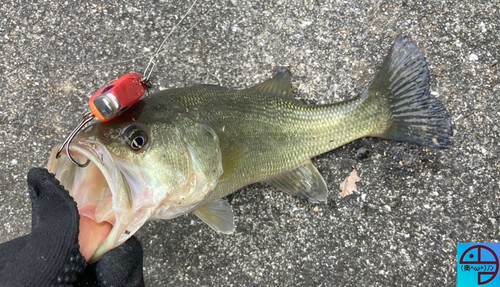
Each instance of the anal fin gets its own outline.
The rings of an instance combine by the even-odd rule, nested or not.
[[[263,182],[268,184],[288,194],[301,197],[313,203],[326,203],[327,199],[327,188],[326,183],[316,167],[310,161],[296,169],[284,173]]]
[[[193,212],[195,215],[215,230],[222,233],[229,234],[233,233],[235,229],[234,224],[234,217],[231,205],[224,199],[220,199],[215,201],[210,202],[200,207]]]

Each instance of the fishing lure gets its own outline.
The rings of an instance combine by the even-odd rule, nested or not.
[[[118,79],[110,83],[103,87],[92,96],[89,101],[91,112],[85,113],[81,122],[70,134],[65,140],[56,154],[56,158],[60,157],[62,151],[66,146],[66,153],[70,161],[77,166],[81,167],[85,167],[89,164],[90,160],[83,164],[76,162],[71,155],[69,149],[70,144],[73,139],[84,126],[96,117],[103,122],[111,121],[139,101],[146,92],[152,85],[149,79],[138,73],[130,73],[122,76]]]
[[[62,150],[65,149],[67,155],[70,161],[75,165],[79,167],[86,167],[90,162],[90,160],[83,164],[79,163],[71,156],[69,148],[72,140],[82,130],[84,126],[95,118],[103,122],[107,122],[113,120],[132,106],[139,101],[152,86],[150,77],[155,66],[159,54],[165,50],[164,46],[167,40],[174,31],[189,13],[198,0],[195,0],[188,10],[165,38],[156,52],[151,57],[147,66],[143,74],[137,73],[129,73],[122,76],[116,80],[107,84],[95,93],[89,100],[89,104],[91,111],[84,114],[82,120],[78,125],[69,135],[64,141],[56,154],[56,159],[60,158]],[[187,30],[184,34],[188,32],[196,26],[201,20]]]

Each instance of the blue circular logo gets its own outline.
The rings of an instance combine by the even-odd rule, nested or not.
[[[465,272],[477,272],[477,285],[484,285],[492,281],[497,276],[499,265],[499,260],[495,252],[490,248],[486,246],[482,245],[474,245],[465,250],[462,255],[459,261],[460,266],[459,267],[460,271]]]

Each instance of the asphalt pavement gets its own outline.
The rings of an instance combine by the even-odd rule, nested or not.
[[[373,78],[392,42],[400,35],[406,35],[418,46],[428,61],[431,74],[431,93],[448,107],[453,123],[455,145],[449,150],[434,150],[391,141],[372,138],[358,140],[313,159],[329,186],[328,204],[316,205],[256,183],[228,197],[235,214],[236,232],[231,235],[217,234],[192,214],[171,220],[147,222],[136,235],[145,247],[144,271],[147,286],[456,286],[457,242],[499,242],[500,228],[499,106],[500,6],[499,1],[420,1],[412,0],[390,1],[369,0],[355,1],[211,1],[197,2],[192,11],[170,38],[153,76],[154,90],[182,87],[198,84],[214,84],[232,88],[245,88],[270,78],[275,66],[291,67],[294,96],[311,104],[331,103],[351,98],[361,93]],[[142,71],[152,53],[192,3],[188,1],[153,1],[136,0],[95,2],[53,1],[4,1],[0,4],[0,86],[2,90],[0,108],[0,243],[30,232],[31,211],[26,182],[28,169],[46,165],[51,148],[66,137],[87,110],[89,97],[103,85],[125,73]],[[359,169],[358,193],[344,198],[339,195],[339,186],[353,168]],[[359,148],[369,149],[366,159],[355,157]]]

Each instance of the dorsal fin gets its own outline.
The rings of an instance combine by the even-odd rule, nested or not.
[[[313,203],[326,203],[327,197],[327,187],[323,178],[317,169],[310,160],[307,163],[291,171],[288,171],[273,178],[267,180],[263,182],[289,194],[301,197]]]
[[[269,94],[277,96],[284,97],[293,98],[291,87],[291,72],[287,69],[283,67],[277,67],[275,71],[275,75],[270,79],[260,84],[253,86],[247,90],[255,90]]]

